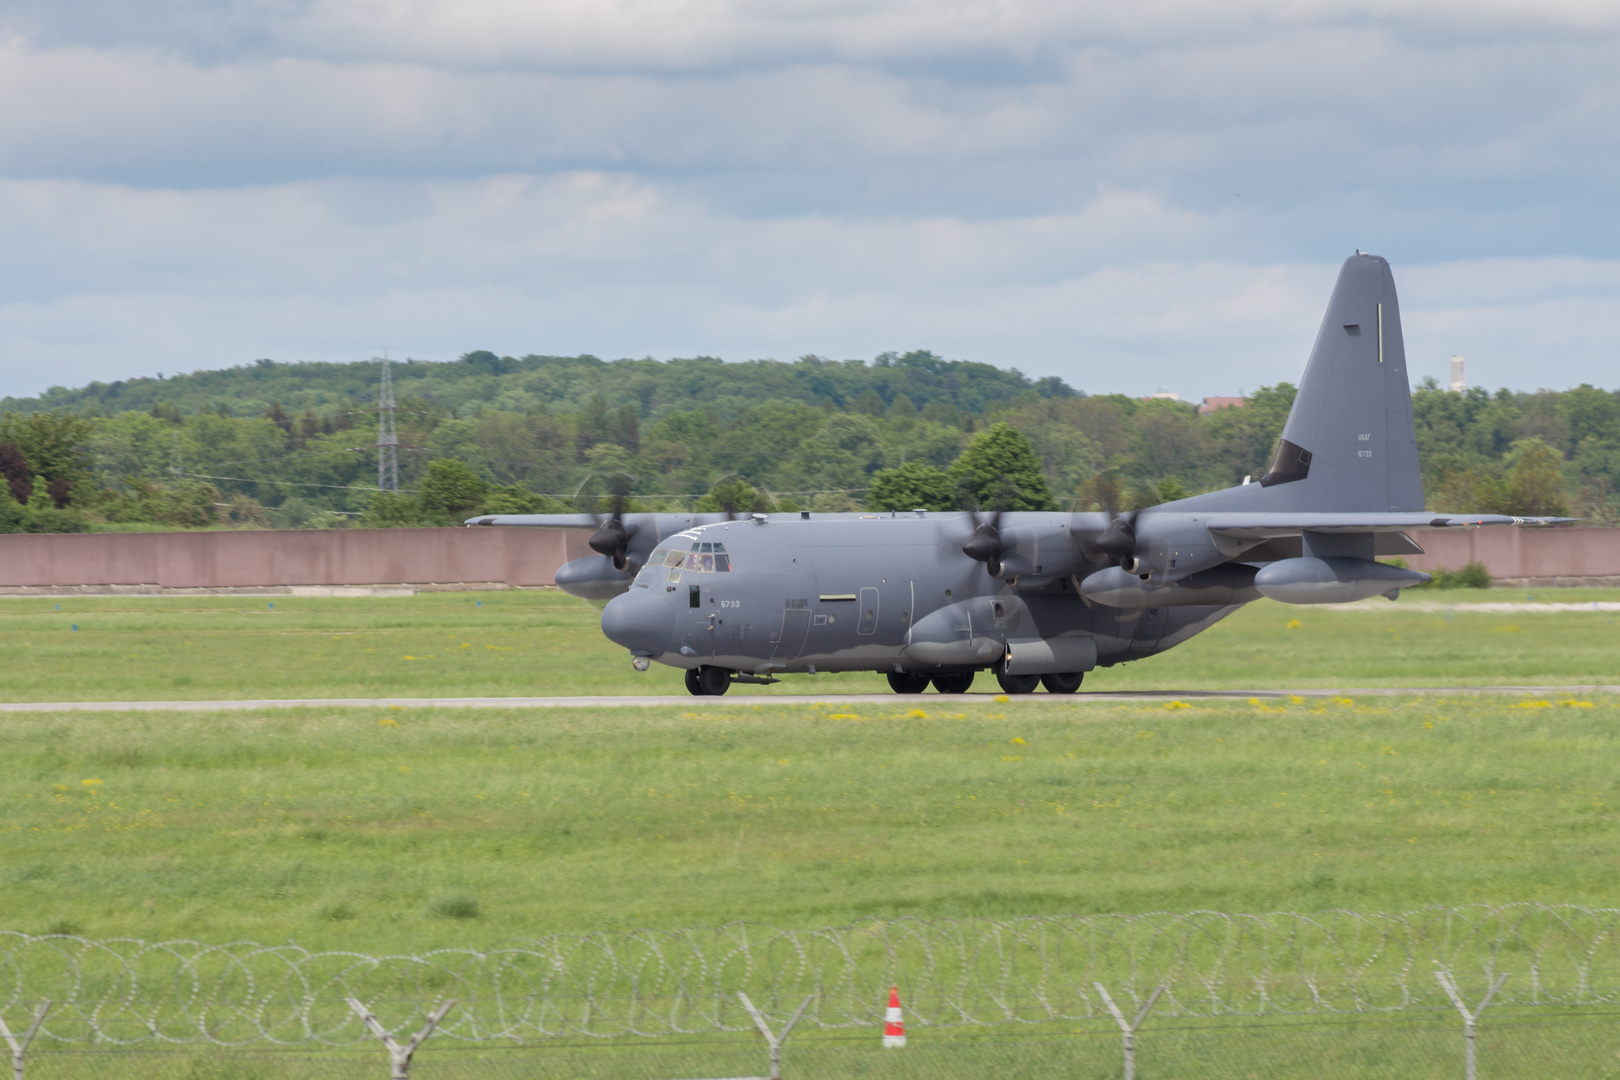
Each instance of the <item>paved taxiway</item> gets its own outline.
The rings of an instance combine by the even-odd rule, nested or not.
[[[1342,697],[1491,694],[1510,695],[1584,694],[1620,691],[1620,685],[1586,686],[1543,686],[1197,690],[1083,692],[1072,695],[1003,695],[992,692],[945,695],[852,694],[838,695],[740,694],[713,698],[684,695],[640,696],[287,699],[162,701],[0,703],[0,713],[55,711],[192,711],[338,707],[342,708],[419,707],[464,708],[705,707],[778,705],[913,704],[1067,702],[1073,703],[1300,697]]]

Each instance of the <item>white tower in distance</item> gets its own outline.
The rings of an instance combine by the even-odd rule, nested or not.
[[[1461,394],[1466,391],[1465,365],[1465,357],[1460,355],[1450,355],[1450,392]]]

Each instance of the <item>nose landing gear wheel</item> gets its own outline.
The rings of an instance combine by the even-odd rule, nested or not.
[[[997,673],[997,681],[1006,694],[1028,694],[1035,690],[1040,681],[1040,677],[1036,675],[1020,675],[1001,673]]]
[[[902,672],[888,672],[887,678],[892,690],[898,694],[922,694],[926,689],[930,680],[928,676],[916,673]]]
[[[726,669],[710,666],[702,666],[696,669],[688,669],[685,673],[685,684],[688,691],[695,696],[723,696],[729,689],[731,673]]]
[[[717,698],[731,688],[731,673],[722,667],[699,667],[698,672],[698,681],[706,694],[712,698]]]
[[[933,675],[930,680],[940,694],[963,694],[970,688],[974,678],[974,672]]]
[[[1081,687],[1084,675],[1083,671],[1074,673],[1048,674],[1040,677],[1041,683],[1049,693],[1058,694],[1073,694]]]

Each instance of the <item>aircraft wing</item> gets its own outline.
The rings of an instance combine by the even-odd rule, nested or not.
[[[627,529],[634,532],[648,525],[654,526],[659,536],[667,536],[692,527],[753,518],[761,515],[718,512],[686,513],[658,512],[627,512],[621,517]],[[466,519],[466,526],[493,526],[596,530],[608,518],[607,514],[574,513],[570,514],[508,514],[482,515]],[[799,514],[776,513],[763,516],[773,522],[799,519]]]
[[[596,529],[601,521],[596,515],[587,513],[568,514],[509,514],[485,515],[466,519],[465,526],[524,526],[548,528]]]
[[[1230,512],[1212,514],[1206,522],[1211,533],[1234,539],[1266,539],[1299,534],[1304,531],[1331,533],[1378,533],[1501,525],[1523,525],[1546,526],[1572,521],[1577,519],[1548,517],[1517,517],[1502,515],[1452,515],[1406,512]]]

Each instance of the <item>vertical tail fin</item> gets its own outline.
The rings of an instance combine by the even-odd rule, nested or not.
[[[1397,295],[1389,265],[1384,258],[1357,253],[1343,264],[1270,471],[1259,482],[1266,490],[1266,509],[1320,512],[1367,511],[1423,511],[1423,499]]]

